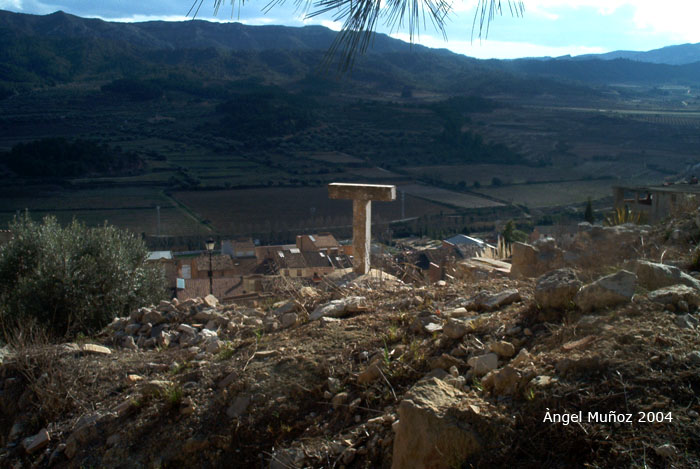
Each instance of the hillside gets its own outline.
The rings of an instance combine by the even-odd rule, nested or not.
[[[48,344],[20,341],[5,349],[0,368],[0,447],[0,462],[7,466],[60,467],[312,467],[383,468],[520,467],[696,467],[700,461],[697,442],[700,431],[697,397],[700,341],[697,334],[700,281],[673,265],[688,266],[685,254],[700,236],[694,210],[658,228],[628,225],[606,228],[582,224],[570,249],[551,241],[516,247],[510,277],[470,261],[454,265],[455,278],[432,285],[400,281],[392,277],[334,278],[314,286],[280,282],[268,300],[251,305],[218,303],[214,297],[161,303],[116,319],[97,337],[82,337],[78,343]],[[678,233],[673,241],[665,241],[667,228]]]
[[[12,83],[47,83],[112,77],[119,74],[146,74],[162,67],[194,66],[210,75],[233,77],[248,76],[252,73],[284,79],[297,78],[312,72],[319,67],[336,33],[319,25],[296,28],[280,26],[248,26],[237,23],[212,23],[207,21],[119,23],[77,17],[60,11],[46,16],[30,15],[0,11],[0,55],[3,65],[0,69],[0,80]],[[662,59],[652,64],[631,55],[578,57],[574,60],[558,59],[545,60],[481,61],[447,51],[411,45],[383,34],[376,34],[369,53],[358,61],[352,77],[361,82],[398,81],[448,92],[467,89],[475,92],[485,83],[514,90],[525,89],[543,78],[565,81],[568,85],[545,81],[539,87],[576,89],[571,83],[598,85],[615,83],[662,84],[697,84],[698,66],[679,59],[667,64]],[[650,53],[649,57],[665,56],[666,52]],[[377,61],[388,66],[389,70],[374,66]],[[685,51],[691,46],[676,46]],[[242,71],[240,61],[246,62]]]
[[[626,51],[622,50],[601,54],[587,54],[574,57],[573,60],[579,60],[598,59],[602,60],[627,59],[636,61],[660,64],[677,65],[684,65],[694,63],[700,61],[700,43],[688,44],[674,45],[648,51]]]

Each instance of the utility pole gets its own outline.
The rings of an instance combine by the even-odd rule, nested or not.
[[[206,242],[206,248],[209,253],[209,269],[208,274],[210,282],[210,294],[214,295],[213,294],[213,272],[212,255],[215,244],[214,238],[209,237]]]

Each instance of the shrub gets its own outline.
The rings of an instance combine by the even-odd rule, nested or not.
[[[10,227],[14,238],[0,249],[0,319],[6,335],[18,326],[33,322],[45,328],[51,336],[69,336],[81,332],[90,333],[103,327],[118,315],[123,315],[140,306],[156,302],[165,296],[165,283],[162,271],[158,267],[146,264],[147,252],[144,242],[128,232],[109,226],[90,228],[74,220],[69,226],[61,227],[53,217],[45,217],[42,223],[35,222],[27,214],[15,218]]]

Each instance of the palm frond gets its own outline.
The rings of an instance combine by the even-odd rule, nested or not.
[[[344,23],[327,53],[325,63],[330,64],[337,56],[339,70],[346,71],[351,68],[357,55],[365,53],[371,43],[380,20],[392,31],[407,28],[411,44],[429,24],[446,39],[445,23],[452,10],[453,0],[384,0],[383,5],[381,0],[292,0],[304,13],[305,18],[311,18],[325,14],[332,14],[335,21]],[[524,2],[515,0],[478,0],[472,27],[472,41],[478,24],[478,38],[487,37],[490,25],[497,15],[502,15],[506,2],[512,16],[521,17],[524,13]],[[194,0],[188,14],[195,18],[205,0]],[[270,0],[263,10],[267,12],[289,0]],[[233,14],[237,4],[239,10],[245,4],[245,0],[230,0]],[[225,0],[214,0],[214,14],[216,15]]]

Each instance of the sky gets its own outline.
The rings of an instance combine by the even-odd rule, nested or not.
[[[525,10],[523,18],[512,17],[506,7],[502,16],[497,16],[492,24],[487,38],[479,40],[478,34],[472,35],[472,25],[477,0],[455,0],[446,26],[447,42],[428,22],[414,41],[429,47],[444,48],[473,57],[507,59],[511,58],[574,55],[609,52],[615,50],[633,50],[644,51],[676,44],[700,42],[700,28],[697,23],[700,16],[700,2],[684,0],[666,0],[662,2],[654,0],[524,0]],[[47,14],[60,10],[79,16],[126,22],[157,20],[180,21],[192,18],[192,13],[188,14],[193,0],[102,0],[91,2],[83,0],[0,0],[0,9],[33,14]],[[251,25],[282,24],[292,26],[319,24],[338,30],[342,25],[331,15],[309,18],[290,0],[264,11],[270,0],[249,0],[242,6],[236,1],[234,10],[229,0],[225,0],[218,13],[214,16],[214,0],[204,0],[196,18],[220,22],[237,21]],[[409,41],[408,28],[392,27],[380,23],[377,30],[403,40]]]

